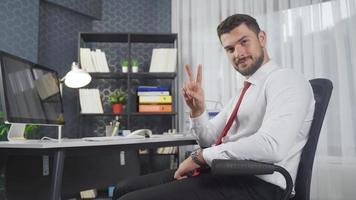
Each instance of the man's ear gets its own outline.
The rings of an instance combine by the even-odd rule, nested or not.
[[[266,33],[265,32],[261,30],[258,35],[258,39],[261,46],[264,48],[266,44]]]

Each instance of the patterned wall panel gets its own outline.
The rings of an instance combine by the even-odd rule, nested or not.
[[[77,60],[77,54],[78,32],[84,32],[91,31],[92,25],[92,18],[82,15],[60,6],[43,1],[40,2],[40,23],[39,46],[38,50],[39,54],[39,63],[52,68],[59,72],[60,76],[62,77],[69,71],[71,63]],[[78,132],[78,122],[79,120],[78,115],[79,109],[77,101],[77,90],[64,87],[63,97],[65,118],[66,123],[63,129],[63,135],[67,137],[76,137]]]
[[[0,7],[0,49],[7,52],[11,53],[29,60],[33,62],[37,62],[38,33],[39,25],[38,26],[39,4],[39,0],[1,0]]]
[[[70,68],[70,63],[77,60],[77,54],[78,32],[83,31],[91,31],[92,26],[91,19],[65,8],[55,5],[51,3],[41,2],[40,11],[40,24],[39,47],[38,51],[39,53],[39,62],[44,65],[54,67],[63,76]]]
[[[102,0],[45,0],[47,1],[55,4],[60,5],[75,11],[94,18],[99,19],[101,18],[101,4]]]
[[[93,26],[93,30],[99,32],[171,32],[171,1],[167,0],[102,0],[102,21],[94,21]]]

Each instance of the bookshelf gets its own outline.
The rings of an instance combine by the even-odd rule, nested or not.
[[[177,34],[163,33],[107,33],[79,32],[78,49],[78,59],[80,64],[80,48],[100,49],[104,51],[108,60],[110,73],[102,73],[98,72],[90,73],[94,82],[100,80],[102,85],[107,85],[102,83],[106,80],[110,80],[118,82],[118,88],[123,86],[126,92],[129,93],[127,103],[125,107],[124,113],[116,114],[110,113],[110,109],[104,109],[104,113],[100,114],[93,114],[87,113],[81,115],[85,117],[97,117],[104,116],[109,117],[118,116],[125,121],[124,128],[132,130],[136,128],[148,128],[146,127],[141,127],[135,122],[134,118],[151,116],[158,117],[170,117],[170,129],[175,129],[178,131],[178,98],[177,91],[178,81],[176,73],[158,72],[149,72],[149,64],[151,57],[152,49],[164,47],[169,48],[177,48]],[[144,85],[154,85],[161,84],[168,85],[173,99],[172,104],[173,109],[172,112],[162,113],[157,112],[147,113],[138,112],[137,107],[137,96],[134,94],[139,84]],[[138,57],[141,62],[140,71],[136,73],[132,73],[132,59]],[[129,62],[129,68],[128,73],[121,72],[120,60],[127,58]],[[104,101],[107,94],[101,93],[103,97]],[[156,134],[160,134],[161,130],[157,130]],[[108,105],[103,102],[104,107]],[[96,87],[94,84],[90,87]],[[160,126],[159,123],[154,126]],[[99,87],[99,89],[106,90]],[[111,85],[112,88],[116,87]],[[156,80],[162,80],[157,82]]]
[[[104,113],[86,113],[80,114],[81,122],[86,121],[84,125],[80,124],[80,132],[82,137],[87,136],[97,136],[104,131],[104,124],[117,116],[125,129],[133,130],[145,128],[151,129],[154,134],[160,134],[169,130],[167,129],[175,129],[179,132],[178,119],[178,80],[176,72],[149,72],[150,63],[153,48],[178,48],[177,34],[161,33],[105,33],[79,32],[78,49],[78,60],[81,64],[80,55],[80,48],[88,48],[93,50],[97,48],[105,52],[109,67],[110,72],[90,72],[93,79],[92,83],[87,87],[92,88],[99,88],[103,101]],[[136,93],[138,85],[168,86],[172,97],[172,112],[138,112],[138,98]],[[117,114],[113,114],[105,101],[111,90],[122,88],[129,94],[128,99],[123,113]],[[138,58],[141,63],[139,72],[133,73],[131,68],[133,58]],[[129,59],[128,73],[123,73],[119,62],[123,59]],[[177,156],[174,154],[166,154],[170,156]],[[96,130],[91,133],[91,129]]]

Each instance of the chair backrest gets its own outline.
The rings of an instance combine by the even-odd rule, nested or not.
[[[314,94],[315,104],[314,119],[313,119],[309,133],[309,137],[307,142],[303,150],[300,161],[296,179],[295,188],[296,194],[293,200],[310,200],[310,188],[312,173],[313,163],[317,145],[322,125],[332,92],[333,86],[331,81],[327,79],[314,79],[310,81]]]

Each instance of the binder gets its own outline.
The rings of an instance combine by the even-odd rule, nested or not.
[[[172,105],[139,105],[139,112],[172,112]]]
[[[168,95],[164,95],[158,96],[158,95],[156,96],[139,96],[139,103],[142,104],[151,104],[155,103],[160,104],[165,104],[172,103],[172,96]]]

